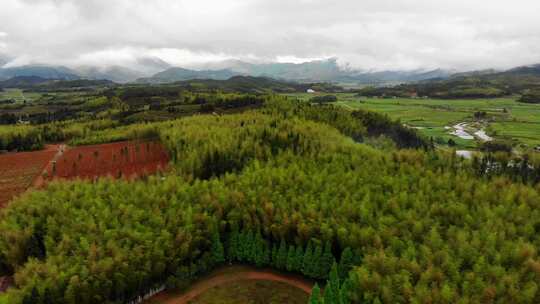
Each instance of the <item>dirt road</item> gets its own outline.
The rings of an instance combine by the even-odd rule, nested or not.
[[[44,186],[45,182],[43,178],[43,173],[48,172],[46,173],[50,173],[52,170],[53,162],[56,162],[63,154],[67,148],[68,147],[64,144],[60,144],[56,145],[49,145],[45,148],[48,150],[55,149],[57,152],[54,156],[47,164],[43,169],[41,174],[38,175],[34,180],[32,184],[33,187],[38,188]]]
[[[227,283],[245,280],[261,280],[281,282],[294,286],[309,294],[311,293],[313,282],[296,275],[282,274],[269,269],[258,269],[246,266],[230,266],[221,268],[202,278],[196,281],[189,289],[182,293],[165,291],[160,293],[149,299],[147,303],[174,304],[186,304],[209,289]]]

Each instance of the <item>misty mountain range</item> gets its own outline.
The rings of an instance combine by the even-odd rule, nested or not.
[[[136,67],[130,68],[115,66],[103,68],[89,66],[74,68],[69,68],[61,66],[39,65],[31,65],[15,67],[0,68],[0,81],[20,76],[34,76],[46,79],[72,80],[81,79],[104,79],[119,83],[131,82],[156,84],[173,82],[194,79],[205,79],[224,80],[236,76],[246,76],[267,77],[276,79],[303,83],[312,82],[328,82],[344,84],[377,85],[383,85],[413,82],[436,79],[446,79],[452,77],[488,74],[498,72],[494,70],[475,71],[464,73],[440,69],[430,70],[368,72],[341,68],[334,59],[314,61],[299,64],[289,63],[250,63],[237,60],[232,60],[203,64],[197,70],[178,67],[173,67],[158,59],[144,59],[137,63]],[[8,61],[0,57],[0,66]]]

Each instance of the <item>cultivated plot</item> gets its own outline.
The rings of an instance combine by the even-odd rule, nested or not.
[[[58,152],[58,146],[54,145],[47,146],[45,150],[33,152],[29,152],[9,153],[0,155],[0,207],[4,206],[15,196],[23,192],[32,185],[32,184],[40,175],[49,162]]]
[[[165,169],[169,160],[167,152],[163,146],[158,142],[149,141],[145,142],[121,142],[68,148],[54,161],[48,166],[43,174],[43,180],[48,181],[59,178],[62,179],[71,179],[75,178],[88,179],[92,179],[105,176],[109,176],[115,178],[136,178],[140,176],[151,174]]]

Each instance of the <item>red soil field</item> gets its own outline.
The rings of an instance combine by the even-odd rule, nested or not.
[[[42,178],[45,182],[55,179],[72,179],[76,178],[87,179],[94,179],[99,177],[108,176],[114,178],[125,178],[132,179],[140,176],[152,174],[165,169],[168,163],[169,159],[166,149],[161,143],[148,141],[149,142],[120,142],[88,146],[84,146],[68,148],[51,162],[44,171]]]
[[[31,186],[47,165],[50,160],[57,154],[59,146],[57,145],[49,145],[45,150],[33,152],[25,152],[1,154],[0,157],[0,208],[4,206],[15,196],[23,192]]]
[[[54,179],[72,179],[76,178],[87,179],[94,179],[100,177],[109,176],[115,178],[124,178],[133,179],[140,176],[152,174],[165,169],[168,163],[169,159],[166,149],[158,142],[119,142],[115,143],[68,148],[64,145],[48,145],[45,150],[33,152],[25,152],[0,154],[0,208],[6,206],[9,201],[17,195],[22,193],[31,186],[39,187]]]

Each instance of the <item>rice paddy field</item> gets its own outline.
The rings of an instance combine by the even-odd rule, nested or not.
[[[344,93],[345,94],[335,94],[338,98],[336,104],[351,110],[362,109],[384,113],[394,119],[400,119],[402,123],[417,129],[427,136],[447,142],[451,138],[462,148],[475,148],[479,142],[477,139],[467,140],[451,134],[452,126],[464,122],[475,124],[477,129],[484,129],[487,134],[496,139],[509,139],[514,141],[522,147],[534,147],[540,145],[540,104],[529,104],[517,102],[517,98],[477,99],[448,100],[413,98],[366,98]],[[288,95],[306,101],[315,95],[306,93]],[[486,117],[480,122],[474,120],[474,112],[486,112]]]

